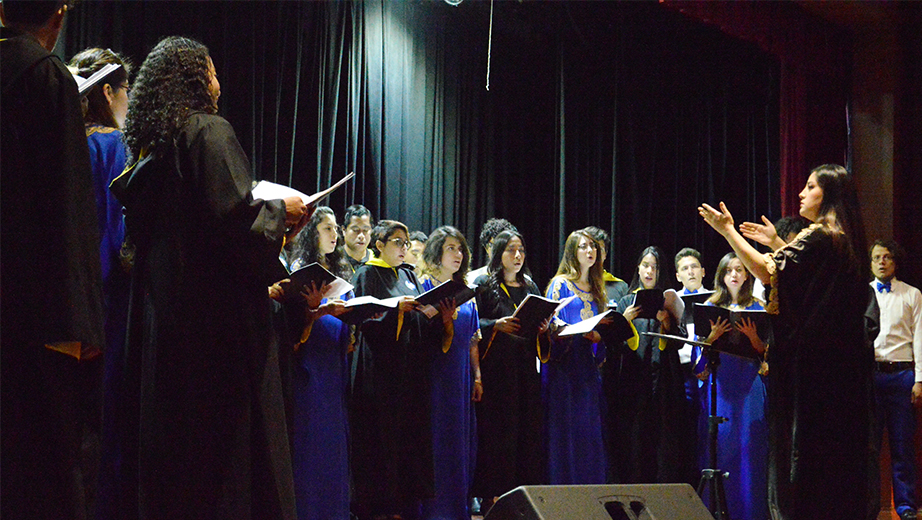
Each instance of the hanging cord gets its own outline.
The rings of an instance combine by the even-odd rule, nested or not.
[[[493,15],[494,0],[491,0],[490,11],[489,29],[488,46],[487,66],[486,75],[486,90],[489,91],[490,83],[491,56],[492,44],[492,37]]]

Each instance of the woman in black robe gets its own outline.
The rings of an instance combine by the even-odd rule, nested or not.
[[[538,357],[537,337],[523,338],[512,335],[518,331],[518,319],[511,316],[528,294],[541,295],[540,290],[526,273],[524,238],[516,231],[506,230],[495,237],[487,274],[474,281],[479,287],[477,300],[482,339],[480,368],[485,391],[480,402],[476,404],[478,435],[477,462],[472,493],[483,498],[482,511],[486,512],[495,498],[518,486],[546,483],[545,456],[546,449],[543,439],[543,415],[541,397],[541,379],[535,368]]]
[[[350,403],[351,465],[355,490],[353,511],[362,520],[373,518],[418,518],[422,499],[435,496],[430,405],[430,344],[441,344],[442,320],[434,317],[431,321],[419,310],[414,298],[423,292],[411,265],[403,263],[409,244],[407,228],[403,223],[381,219],[372,231],[371,244],[374,256],[356,270],[353,281],[356,297],[371,296],[380,299],[403,297],[397,308],[362,322],[353,361],[353,387]]]
[[[126,518],[192,518],[203,519],[294,518],[294,497],[276,346],[271,340],[270,303],[266,289],[277,269],[279,251],[288,225],[294,233],[305,220],[307,209],[298,197],[273,201],[253,200],[251,167],[228,122],[216,115],[220,87],[206,47],[192,40],[172,36],[160,42],[141,65],[133,90],[125,132],[129,149],[137,161],[110,187],[125,207],[127,233],[135,247],[127,343],[123,417],[127,447],[123,477],[126,489],[120,509]]]
[[[666,310],[659,310],[652,319],[637,317],[642,309],[634,303],[634,294],[641,289],[666,290],[666,281],[672,277],[664,273],[671,264],[660,248],[651,245],[640,254],[629,291],[618,303],[617,308],[636,329],[637,336],[627,342],[609,346],[609,358],[603,367],[603,390],[607,398],[608,452],[613,481],[617,483],[670,483],[683,481],[681,470],[681,420],[684,404],[684,379],[678,355],[679,342],[644,335],[644,332],[679,334],[679,321]]]
[[[699,210],[702,218],[725,238],[749,270],[772,288],[766,309],[772,316],[776,342],[769,347],[769,507],[774,520],[830,518],[876,518],[877,488],[873,485],[878,471],[872,444],[872,385],[873,352],[868,346],[863,318],[868,301],[864,235],[852,177],[841,165],[824,165],[813,169],[801,194],[800,214],[814,223],[788,244],[779,243],[774,254],[760,255],[734,227],[733,217],[721,201],[719,210],[703,203]],[[741,229],[753,229],[759,225],[744,223]]]

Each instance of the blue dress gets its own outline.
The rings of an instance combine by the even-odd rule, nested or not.
[[[454,330],[451,346],[445,353],[441,344],[432,346],[431,371],[432,377],[431,408],[435,488],[435,497],[423,501],[423,519],[436,520],[470,520],[469,506],[470,490],[476,458],[476,426],[472,396],[473,379],[471,374],[470,347],[473,337],[479,338],[479,319],[475,301],[471,300],[457,308],[453,326]],[[428,291],[435,286],[428,277],[422,280],[423,291]]]
[[[308,340],[301,345],[296,353],[292,379],[294,399],[293,444],[292,461],[298,518],[302,520],[348,520],[350,511],[347,408],[345,400],[349,377],[347,361],[347,350],[351,341],[350,327],[335,317],[326,315],[313,322]]]
[[[757,361],[726,354],[721,356],[717,379],[717,414],[729,420],[718,427],[718,468],[730,474],[724,483],[730,517],[751,520],[765,520],[769,518],[768,503],[768,427],[766,419],[767,392],[765,382],[759,373],[760,365]],[[699,437],[705,443],[701,450],[703,466],[707,466],[710,457],[707,445],[707,412],[699,423]],[[710,410],[710,394],[705,388],[701,391],[703,410]],[[762,304],[755,302],[744,310],[763,310]],[[733,305],[726,308],[733,310],[743,310],[738,306]],[[709,497],[704,497],[706,503]]]
[[[102,272],[105,315],[106,348],[104,357],[103,392],[103,405],[97,518],[101,520],[117,517],[122,467],[122,448],[125,436],[118,431],[117,422],[122,413],[116,404],[124,391],[122,384],[124,376],[124,345],[127,327],[130,286],[130,276],[120,267],[120,250],[125,237],[125,228],[121,205],[109,191],[109,183],[124,171],[126,163],[126,149],[121,131],[113,128],[100,126],[86,127],[87,138],[93,174],[93,188],[95,197],[100,240],[99,249]]]
[[[542,387],[546,411],[546,438],[549,485],[604,484],[606,480],[606,461],[602,433],[600,401],[601,381],[598,366],[604,356],[604,349],[580,336],[552,342],[549,360],[542,367]],[[556,277],[552,281],[546,297],[557,300],[574,295],[579,296],[558,312],[557,319],[568,324],[573,324],[598,314],[598,308],[590,293],[584,292],[562,277]]]

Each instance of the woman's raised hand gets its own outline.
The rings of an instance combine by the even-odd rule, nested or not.
[[[724,203],[720,201],[718,210],[705,203],[698,207],[699,214],[713,229],[725,237],[734,231],[734,219]]]
[[[705,342],[706,343],[711,344],[732,328],[728,320],[718,317],[716,322],[708,320],[711,326],[711,331]]]
[[[775,245],[775,241],[779,238],[773,224],[763,215],[761,218],[764,224],[760,224],[749,222],[742,222],[739,227],[741,233],[745,238],[753,240],[763,245],[771,247]]]

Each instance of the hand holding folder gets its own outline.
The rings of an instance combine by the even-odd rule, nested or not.
[[[669,288],[664,291],[657,289],[643,289],[636,291],[633,305],[641,308],[640,313],[634,318],[655,319],[657,314],[660,310],[667,310],[673,315],[677,322],[682,319],[684,312],[685,304],[674,289]]]
[[[763,310],[731,310],[711,305],[694,304],[694,320],[696,333],[699,337],[706,338],[711,334],[712,324],[716,325],[720,322],[726,322],[729,326],[726,332],[719,336],[710,346],[716,350],[741,357],[753,359],[761,359],[761,353],[755,349],[749,337],[744,334],[740,329],[754,326],[758,337],[764,341],[770,334],[770,321],[767,313]]]
[[[582,335],[586,334],[592,331],[596,331],[600,332],[606,341],[612,341],[618,343],[625,341],[634,336],[634,331],[629,323],[624,316],[612,309],[611,309],[575,324],[565,326],[557,332],[558,337],[564,337]]]
[[[551,318],[562,308],[572,301],[577,296],[571,296],[559,301],[549,299],[533,294],[529,294],[517,308],[513,315],[518,321],[519,327],[518,331],[511,334],[518,337],[527,338],[537,335],[543,322]]]
[[[300,297],[302,292],[309,288],[313,282],[317,288],[328,287],[323,293],[322,297],[329,299],[336,298],[345,294],[354,288],[353,286],[345,280],[334,275],[318,263],[314,262],[289,274],[290,283],[286,295],[286,300]]]
[[[453,280],[449,280],[436,286],[415,298],[421,307],[420,309],[427,317],[431,318],[438,312],[437,307],[444,300],[453,300],[455,307],[462,305],[476,296],[476,287],[471,287],[459,282]]]
[[[355,172],[351,172],[333,185],[326,189],[311,195],[307,195],[293,188],[268,181],[260,181],[252,188],[252,195],[254,199],[270,200],[283,199],[291,197],[300,197],[306,206],[312,206],[328,196],[340,187],[347,181],[355,176]]]

